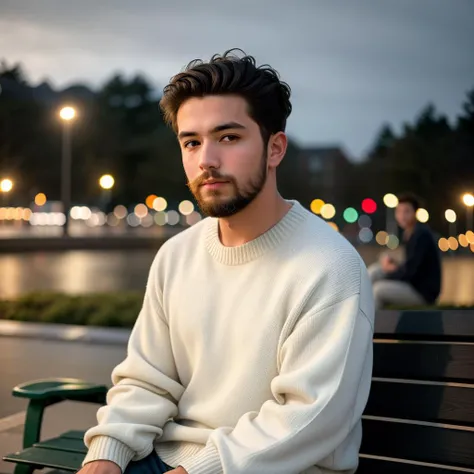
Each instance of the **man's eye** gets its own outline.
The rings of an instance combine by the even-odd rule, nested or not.
[[[234,135],[224,135],[226,136],[222,137],[222,141],[228,141],[226,142],[235,141],[240,137],[238,137]]]
[[[200,144],[199,143],[197,140],[192,140],[187,142],[184,145],[185,148],[192,148]]]

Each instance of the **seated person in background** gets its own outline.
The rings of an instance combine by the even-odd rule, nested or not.
[[[406,194],[399,197],[399,201],[395,215],[398,224],[404,231],[403,237],[406,243],[406,258],[404,263],[399,264],[390,256],[386,254],[381,257],[380,262],[369,267],[369,274],[372,280],[376,308],[380,308],[387,304],[409,306],[416,306],[434,303],[440,294],[441,286],[441,262],[437,245],[431,231],[428,226],[417,221],[416,214],[419,207],[419,201],[417,197],[411,194]]]

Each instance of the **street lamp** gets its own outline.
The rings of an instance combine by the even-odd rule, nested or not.
[[[467,207],[466,220],[466,224],[467,228],[466,231],[473,230],[474,225],[473,220],[474,222],[474,195],[470,193],[465,193],[462,198],[463,202],[466,206]]]
[[[383,198],[383,201],[386,207],[386,230],[388,234],[396,234],[396,225],[394,217],[394,213],[393,209],[398,206],[398,200],[397,196],[391,193],[386,193]]]
[[[101,176],[99,180],[99,184],[103,191],[102,192],[101,201],[102,201],[101,205],[104,209],[105,212],[110,198],[111,190],[115,184],[115,180],[113,176],[109,174],[105,174]]]
[[[448,222],[449,222],[450,236],[455,236],[456,234],[456,224],[457,216],[455,211],[451,209],[447,209],[445,212],[445,217]]]
[[[67,237],[68,233],[69,213],[71,205],[71,166],[72,162],[71,139],[71,124],[76,115],[76,112],[74,108],[68,106],[62,108],[58,114],[63,122],[62,149],[61,172],[61,198],[63,206],[63,210],[65,215],[65,222],[63,228],[63,235]]]
[[[8,194],[13,188],[13,182],[11,179],[5,178],[0,181],[0,192],[2,193],[3,197],[2,201],[3,201],[2,205],[6,205],[6,198]]]

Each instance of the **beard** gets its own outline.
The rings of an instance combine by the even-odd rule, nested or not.
[[[233,216],[244,209],[259,195],[265,184],[267,177],[267,170],[266,155],[263,155],[261,161],[260,166],[257,174],[244,185],[239,186],[234,176],[224,175],[213,169],[204,172],[197,178],[187,184],[195,199],[202,213],[211,217],[221,218]],[[223,192],[219,189],[207,191],[207,197],[203,198],[203,183],[210,179],[215,179],[229,182],[225,185],[233,188],[233,192],[229,193],[228,191]]]

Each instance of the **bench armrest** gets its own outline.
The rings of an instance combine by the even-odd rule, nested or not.
[[[42,400],[46,402],[52,399],[68,400],[85,401],[89,401],[99,403],[105,403],[105,398],[108,388],[104,385],[87,382],[79,379],[65,378],[58,378],[56,379],[44,379],[27,382],[16,386],[13,390],[13,396],[18,397],[27,398],[31,400]]]
[[[101,404],[106,404],[106,396],[108,389],[105,385],[90,383],[79,379],[64,378],[44,379],[27,382],[16,386],[13,390],[13,396],[29,399],[25,423],[23,441],[23,449],[29,448],[40,440],[41,428],[44,411],[48,406],[67,400],[77,401]]]

